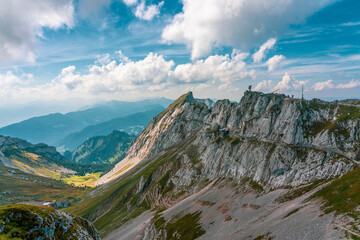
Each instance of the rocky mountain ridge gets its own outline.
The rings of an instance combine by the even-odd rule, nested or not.
[[[239,104],[233,103],[227,100],[222,100],[215,103],[212,108],[208,108],[205,104],[196,102],[191,93],[182,96],[165,111],[153,119],[146,129],[142,132],[128,152],[127,159],[133,158],[142,160],[150,157],[178,143],[184,139],[188,139],[188,146],[193,145],[202,164],[201,175],[209,177],[213,179],[219,177],[249,177],[260,183],[266,183],[271,187],[278,187],[286,185],[300,185],[318,179],[328,178],[341,175],[351,170],[356,163],[360,148],[360,110],[357,106],[323,102],[316,100],[310,101],[290,98],[280,94],[266,94],[246,91]],[[230,132],[227,136],[219,132],[219,128],[229,128]],[[110,180],[117,176],[109,177],[111,173],[100,179],[100,183],[105,179]],[[181,176],[192,177],[186,175],[193,171],[189,169],[187,174],[183,168]],[[224,140],[228,140],[232,144],[223,144]]]

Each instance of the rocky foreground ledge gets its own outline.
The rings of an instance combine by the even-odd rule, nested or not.
[[[68,239],[79,240],[77,239],[88,240],[96,240],[100,239],[99,235],[95,228],[89,221],[61,211],[56,210],[50,207],[42,207],[17,204],[15,205],[9,205],[0,207],[0,239]]]

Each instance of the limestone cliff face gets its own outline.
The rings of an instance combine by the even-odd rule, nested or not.
[[[351,170],[356,162],[356,157],[360,148],[360,111],[359,106],[346,103],[332,103],[315,100],[310,101],[290,98],[279,94],[267,94],[246,91],[239,104],[225,100],[217,101],[210,109],[206,104],[196,101],[190,93],[182,96],[167,109],[152,120],[148,126],[139,136],[128,152],[128,157],[135,157],[141,161],[147,159],[164,150],[175,147],[180,149],[183,157],[183,167],[176,172],[176,177],[172,180],[176,186],[185,186],[202,179],[210,180],[223,177],[229,177],[240,179],[245,177],[250,178],[267,187],[272,188],[288,185],[297,185],[313,181],[315,179],[324,179],[341,175]],[[230,129],[229,134],[224,135],[218,130],[226,127]]]

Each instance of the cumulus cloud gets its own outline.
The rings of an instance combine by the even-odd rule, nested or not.
[[[299,81],[294,78],[287,73],[285,73],[281,80],[273,89],[273,91],[288,91],[300,89],[300,88],[305,85],[310,81]]]
[[[298,24],[304,22],[306,18],[322,8],[337,0],[324,0],[320,1],[308,0],[236,0],[208,0],[205,4],[203,0],[182,0],[183,4],[182,12],[174,16],[171,23],[165,27],[162,34],[162,38],[167,42],[171,42],[185,44],[191,49],[193,60],[209,54],[214,46],[219,45],[228,45],[236,47],[247,47],[256,46],[261,43],[270,38],[278,36],[286,31],[291,24]]]
[[[153,19],[156,16],[160,14],[160,9],[163,5],[164,3],[163,1],[156,5],[157,4],[146,6],[144,1],[142,1],[136,8],[135,12],[135,16],[141,19],[149,21]]]
[[[277,67],[285,58],[283,55],[276,55],[272,57],[266,62],[266,63],[268,67],[268,71],[270,72],[274,71],[275,67],[276,69]]]
[[[275,82],[271,80],[265,80],[259,83],[254,89],[256,91],[263,91],[267,92],[268,91],[285,92],[289,92],[301,89],[302,87],[306,85],[310,81],[301,81],[297,80],[293,77],[287,73],[285,73],[280,82]]]
[[[22,85],[27,85],[34,81],[32,74],[22,74],[19,76],[14,75],[11,71],[8,71],[4,74],[0,74],[0,83],[3,89],[10,87]]]
[[[118,61],[109,58],[109,54],[99,58],[94,65],[90,66],[88,72],[77,72],[76,66],[69,66],[63,69],[60,74],[49,83],[31,87],[22,85],[21,81],[16,87],[13,79],[8,88],[17,98],[20,95],[37,95],[43,97],[69,97],[73,96],[80,97],[89,97],[131,91],[146,92],[164,90],[176,87],[180,85],[210,86],[224,88],[229,90],[233,89],[231,84],[237,81],[248,79],[253,79],[255,75],[255,71],[247,69],[245,62],[243,60],[249,55],[235,50],[231,55],[218,55],[210,56],[204,60],[199,60],[192,63],[176,65],[172,60],[167,60],[161,55],[150,53],[143,59],[137,61],[133,61],[125,56],[120,50],[115,53],[119,56]],[[0,92],[4,92],[4,87]]]
[[[327,80],[329,81],[315,83],[312,87],[312,89],[316,91],[320,91],[326,89],[330,89],[335,88],[334,81],[332,80]]]
[[[196,83],[210,81],[218,81],[229,84],[229,83],[245,79],[251,79],[255,77],[255,71],[253,70],[248,71],[246,67],[246,63],[243,61],[248,55],[235,50],[231,56],[227,55],[216,55],[210,56],[204,60],[198,60],[193,63],[178,65],[173,72],[170,73],[171,79],[178,83]]]
[[[139,2],[136,0],[123,0],[123,1],[127,6],[131,6],[136,4]]]
[[[98,54],[96,63],[103,65],[105,65],[111,62],[111,58],[110,54],[106,53],[108,54],[99,55]]]
[[[261,82],[255,86],[254,91],[266,91],[266,92],[271,90],[272,89],[274,85],[272,80],[265,80]]]
[[[36,36],[42,37],[42,29],[45,28],[56,29],[65,26],[72,28],[74,24],[73,18],[74,8],[72,0],[65,0],[61,1],[55,0],[50,0],[46,1],[40,0],[34,0],[30,1],[26,0],[15,0],[11,1],[2,1],[2,5],[0,9],[0,64],[5,62],[22,61],[34,62],[36,57],[34,52]]]
[[[351,80],[350,82],[341,84],[335,85],[333,80],[329,80],[327,81],[315,83],[312,87],[312,89],[316,91],[320,91],[328,89],[335,89],[333,88],[340,89],[348,89],[358,87],[360,86],[360,81],[358,80]]]
[[[262,45],[258,51],[254,53],[252,57],[253,57],[253,61],[257,63],[262,61],[265,56],[267,51],[271,49],[275,45],[276,41],[276,39],[275,38],[271,38]]]
[[[352,80],[348,83],[344,84],[340,84],[335,87],[339,89],[343,89],[354,88],[360,86],[360,82],[359,80],[353,81],[355,80]]]

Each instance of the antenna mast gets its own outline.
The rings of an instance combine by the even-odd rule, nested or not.
[[[304,93],[303,95],[304,92],[304,88],[302,84],[302,101],[304,98]]]

